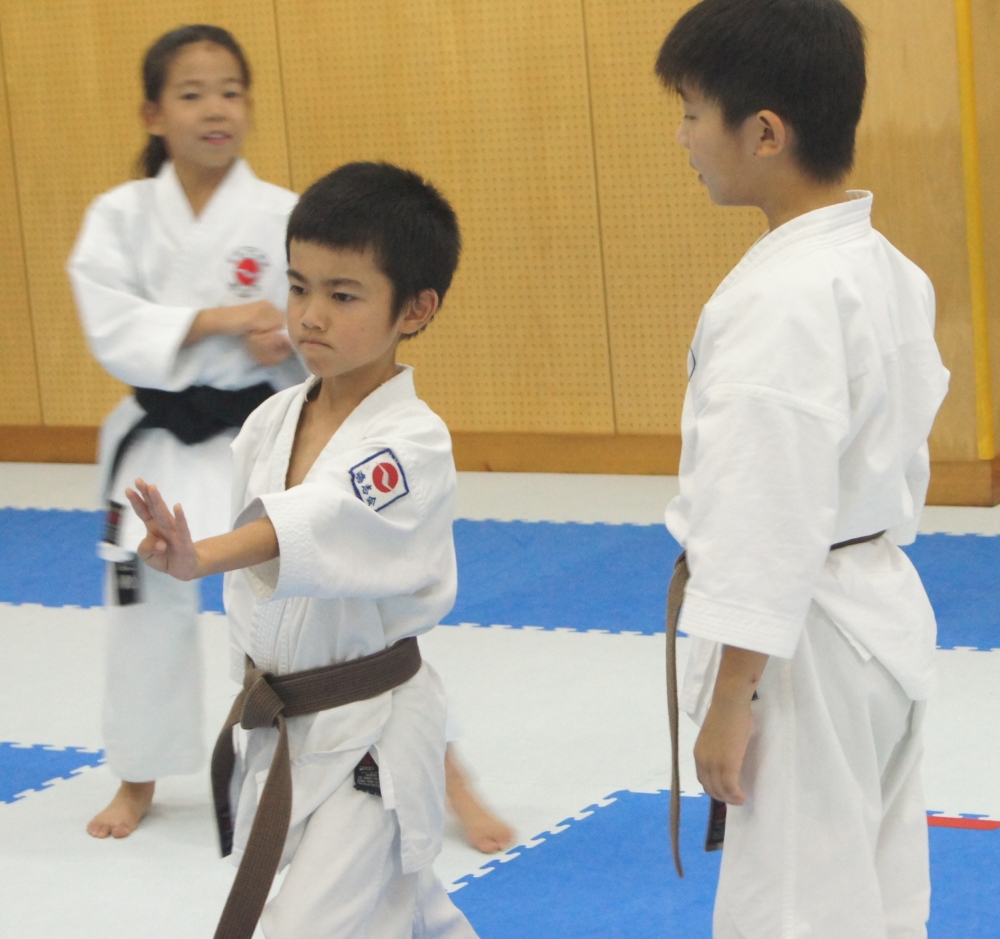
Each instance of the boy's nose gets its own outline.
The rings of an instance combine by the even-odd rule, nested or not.
[[[323,322],[316,309],[316,305],[311,302],[307,302],[301,316],[300,321],[303,328],[314,331],[323,329]]]
[[[682,120],[679,124],[675,136],[677,141],[684,149],[689,149],[688,137],[685,122]]]

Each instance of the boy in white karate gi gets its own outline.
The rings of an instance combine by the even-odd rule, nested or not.
[[[454,212],[440,194],[414,174],[385,164],[360,163],[343,166],[308,189],[292,214],[288,226],[289,332],[314,377],[271,398],[249,417],[234,445],[233,532],[193,543],[180,505],[172,515],[155,488],[140,481],[128,497],[149,531],[138,552],[145,563],[184,581],[225,570],[235,678],[242,679],[246,661],[277,677],[366,658],[432,629],[452,606],[457,586],[452,526],[457,485],[449,434],[442,420],[416,397],[411,368],[396,365],[396,344],[428,326],[450,284],[461,244]],[[260,923],[268,939],[475,937],[475,933],[444,892],[429,866],[440,850],[444,810],[445,698],[438,676],[425,662],[411,679],[377,696],[287,720],[291,768],[291,817],[280,863],[292,865],[278,894],[265,908]],[[232,847],[238,861],[254,842],[251,827],[269,781],[279,730],[267,725],[240,733],[230,797],[235,806]],[[250,937],[247,931],[219,934]]]
[[[929,478],[927,438],[949,380],[934,341],[934,294],[928,278],[870,226],[871,193],[845,191],[866,84],[863,28],[839,0],[703,0],[680,19],[662,46],[655,70],[665,85],[682,95],[685,113],[677,137],[715,204],[759,206],[770,228],[725,279],[702,311],[689,356],[690,381],[683,412],[680,494],[667,509],[667,527],[685,548],[690,575],[679,625],[694,639],[680,704],[701,726],[694,752],[700,783],[730,807],[713,924],[715,939],[914,939],[925,936],[929,907],[927,827],[920,775],[922,715],[932,681],[936,626],[918,574],[898,546],[914,540]]]

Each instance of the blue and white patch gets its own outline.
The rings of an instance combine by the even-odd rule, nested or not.
[[[408,485],[403,467],[391,449],[385,448],[350,469],[351,478],[354,490],[359,499],[377,512],[409,493]]]

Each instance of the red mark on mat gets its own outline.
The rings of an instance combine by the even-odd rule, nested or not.
[[[944,827],[961,829],[990,831],[1000,829],[1000,820],[984,818],[952,817],[940,815],[927,815],[928,825],[932,827]]]

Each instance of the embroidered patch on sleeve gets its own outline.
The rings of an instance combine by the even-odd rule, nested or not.
[[[378,452],[350,469],[353,487],[358,498],[374,510],[379,511],[406,495],[409,491],[403,467],[391,449],[387,448]]]

